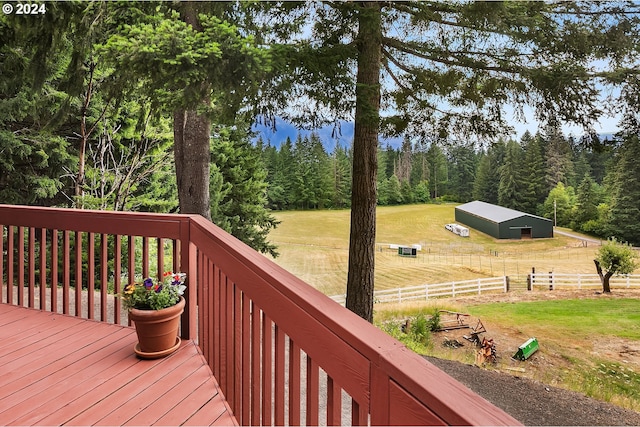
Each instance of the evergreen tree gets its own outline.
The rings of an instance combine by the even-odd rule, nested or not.
[[[241,128],[231,129],[227,127],[217,128],[211,143],[211,198],[213,202],[211,206],[211,217],[213,222],[250,246],[258,251],[277,256],[276,246],[268,242],[267,238],[271,229],[277,226],[278,222],[269,212],[266,208],[266,171],[262,166],[260,159],[260,152],[249,143],[246,130]]]
[[[573,167],[571,146],[562,134],[558,127],[548,127],[543,137],[547,145],[546,151],[547,173],[546,179],[549,189],[553,188],[559,183],[568,184],[572,181],[574,172]]]
[[[449,149],[450,165],[449,171],[451,183],[451,190],[456,200],[463,202],[467,202],[473,200],[473,190],[475,179],[476,170],[478,166],[477,156],[470,143],[465,145],[458,145],[454,146]]]
[[[588,173],[584,177],[577,190],[574,220],[572,224],[572,229],[589,232],[592,223],[598,220],[598,206],[601,201],[598,197],[597,185]],[[591,223],[585,227],[585,224],[591,221]]]
[[[380,192],[381,192],[380,196],[382,203],[380,204],[389,205],[397,205],[403,203],[403,195],[401,189],[401,185],[400,181],[396,175],[392,175],[392,177],[386,180],[383,185]]]
[[[311,158],[312,184],[317,202],[315,207],[322,209],[326,208],[331,202],[334,185],[333,180],[331,175],[332,171],[331,161],[317,133],[310,134],[311,154]]]
[[[437,198],[446,193],[446,186],[449,180],[449,177],[447,163],[447,159],[441,148],[433,142],[425,155],[432,175],[429,177],[430,189],[433,198]]]
[[[294,166],[293,143],[288,136],[285,141],[281,143],[280,148],[272,164],[272,176],[268,190],[268,197],[269,205],[274,209],[287,209],[295,205],[295,198],[293,189],[294,181]]]
[[[522,177],[524,182],[524,190],[522,193],[522,203],[521,207],[524,212],[535,213],[539,210],[539,206],[543,203],[548,193],[548,187],[545,179],[546,173],[546,166],[543,153],[542,141],[539,136],[532,137],[527,130],[521,141],[524,147],[525,152]]]
[[[151,98],[173,116],[174,158],[180,210],[184,213],[197,213],[209,219],[210,211],[209,173],[210,141],[212,118],[218,123],[232,123],[246,100],[253,97],[262,81],[267,60],[266,50],[256,44],[255,40],[230,21],[236,17],[233,3],[182,2],[177,4],[161,3],[149,13],[131,13],[118,28],[118,33],[111,36],[99,51],[119,71],[112,76],[121,88],[128,88],[128,83],[143,80]]]
[[[344,208],[350,206],[351,186],[351,158],[348,150],[336,144],[332,157],[333,187],[332,206],[336,208]]]
[[[473,186],[473,194],[472,192],[473,199],[488,202],[486,203],[491,203],[490,190],[492,188],[491,177],[491,165],[489,156],[484,152],[480,152],[479,158]]]
[[[387,179],[392,177],[396,172],[398,162],[399,154],[388,142],[385,148],[384,163],[382,163],[384,167],[384,173],[380,175],[380,179]]]
[[[504,161],[506,146],[502,138],[499,141],[490,145],[486,155],[482,156],[478,164],[478,169],[476,173],[476,180],[474,183],[474,189],[473,194],[475,199],[498,205],[498,191],[500,180],[500,175],[499,171]]]
[[[505,207],[517,210],[522,210],[525,208],[524,199],[525,184],[521,175],[523,154],[521,146],[515,140],[511,140],[507,143],[503,165],[499,169],[498,204]]]
[[[640,245],[640,191],[640,168],[636,165],[640,157],[640,140],[637,134],[630,135],[626,133],[620,154],[616,172],[611,204],[611,214],[609,228],[610,235],[622,241],[626,241],[634,245]]]

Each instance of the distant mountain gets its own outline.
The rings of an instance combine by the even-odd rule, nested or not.
[[[294,143],[299,133],[303,137],[308,136],[314,133],[318,134],[327,152],[332,152],[338,143],[341,147],[350,147],[352,143],[354,135],[354,124],[351,122],[341,122],[339,128],[335,128],[331,125],[312,130],[299,130],[294,126],[277,118],[276,123],[275,130],[263,125],[253,125],[252,130],[257,133],[254,142],[261,136],[265,143],[268,142],[273,146],[277,147],[289,137]],[[399,148],[402,142],[402,138],[383,138],[383,147],[388,142],[393,148]]]
[[[313,133],[318,134],[327,152],[332,152],[338,143],[341,147],[350,147],[352,143],[354,134],[354,124],[351,122],[341,122],[339,129],[335,128],[331,125],[312,130],[299,130],[293,125],[280,119],[276,119],[276,123],[275,130],[265,125],[253,125],[252,130],[257,133],[254,142],[261,136],[266,145],[267,141],[273,146],[277,147],[289,137],[294,143],[299,133],[303,137],[308,136]],[[396,149],[400,148],[402,144],[402,138],[381,138],[383,147],[388,143]],[[607,133],[599,133],[601,141],[610,140],[616,138],[614,133],[609,132]]]

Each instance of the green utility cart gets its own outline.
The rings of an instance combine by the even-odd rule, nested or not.
[[[513,357],[515,359],[523,360],[523,361],[527,359],[539,349],[539,344],[536,338],[531,338],[521,345],[516,353]]]

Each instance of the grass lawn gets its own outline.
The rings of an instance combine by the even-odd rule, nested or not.
[[[596,298],[508,302],[493,302],[464,304],[460,301],[439,300],[405,306],[381,304],[376,306],[376,324],[389,333],[405,342],[410,348],[420,353],[472,364],[475,360],[475,347],[468,345],[454,350],[441,346],[441,340],[453,338],[452,331],[434,334],[425,342],[414,343],[412,334],[400,333],[399,328],[405,319],[423,315],[429,316],[440,308],[468,313],[474,318],[482,319],[487,331],[484,336],[495,340],[499,356],[498,363],[487,368],[528,377],[547,384],[580,392],[597,399],[610,402],[640,412],[640,299],[634,298],[601,296]],[[530,337],[536,337],[541,347],[528,361],[516,361],[510,358],[522,343]]]
[[[490,318],[492,322],[506,324],[527,325],[527,331],[534,336],[544,334],[548,339],[563,340],[568,336],[577,337],[582,337],[586,340],[595,341],[602,337],[611,336],[640,341],[640,301],[635,299],[617,299],[613,300],[603,299],[590,299],[586,300],[560,300],[523,302],[515,304],[511,303],[502,303],[486,304],[468,307],[469,314],[483,318]]]
[[[551,239],[519,240],[498,240],[472,229],[469,238],[462,238],[446,230],[443,225],[454,222],[456,204],[422,205],[379,207],[377,213],[376,289],[389,289],[433,283],[508,275],[513,283],[523,285],[533,266],[537,272],[550,271],[570,273],[595,273],[593,258],[598,246],[592,245],[584,247],[581,241],[560,235]],[[282,223],[269,234],[269,240],[278,245],[280,256],[274,261],[328,295],[336,295],[345,293],[347,272],[350,211],[346,210],[327,210],[323,211],[296,211],[274,212],[274,216]],[[397,255],[397,251],[389,248],[389,244],[411,245],[418,244],[422,246],[416,258],[404,258]]]

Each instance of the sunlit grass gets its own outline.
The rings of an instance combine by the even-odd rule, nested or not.
[[[527,325],[527,332],[532,335],[543,333],[549,338],[558,339],[563,339],[569,336],[574,337],[583,337],[587,339],[596,339],[602,336],[612,336],[640,341],[640,301],[633,299],[608,299],[603,299],[532,301],[534,302],[506,303],[494,303],[470,306],[466,309],[473,315],[479,317],[490,318],[493,323]]]
[[[375,281],[377,289],[388,289],[485,277],[508,275],[514,283],[524,284],[528,273],[535,267],[536,272],[595,273],[593,259],[598,246],[591,244],[585,247],[579,240],[559,235],[551,239],[517,240],[498,240],[472,229],[470,238],[462,238],[446,230],[443,225],[454,221],[456,204],[428,205],[417,205],[378,207],[377,211],[376,260]],[[269,239],[276,244],[281,255],[274,261],[328,295],[336,295],[345,293],[347,275],[350,214],[349,210],[273,212],[281,224],[269,234]],[[389,244],[410,245],[417,244],[423,246],[415,259],[397,256],[397,251],[389,248]]]

